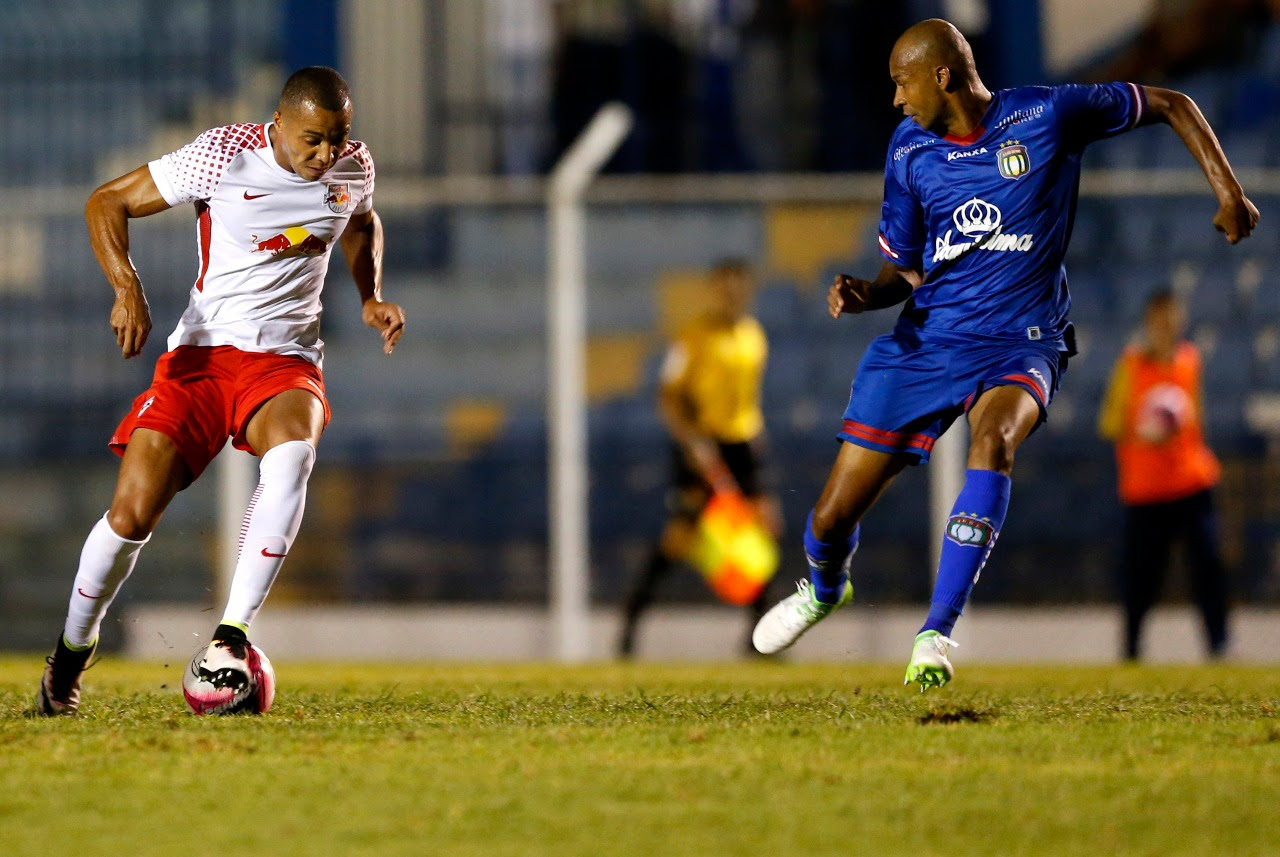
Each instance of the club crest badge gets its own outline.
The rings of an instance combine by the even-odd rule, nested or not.
[[[997,153],[997,161],[1000,174],[1004,177],[1010,179],[1016,179],[1027,173],[1030,168],[1030,160],[1026,146],[1020,144],[1015,140],[1009,140]]]
[[[968,546],[985,547],[993,538],[993,529],[989,521],[971,515],[957,514],[949,519],[946,531],[947,538],[962,546]]]
[[[326,183],[325,203],[329,210],[336,214],[340,214],[346,211],[351,200],[348,183]]]

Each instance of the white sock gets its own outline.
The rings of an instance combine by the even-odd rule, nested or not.
[[[74,583],[63,633],[68,646],[78,649],[87,647],[98,638],[102,619],[117,593],[134,568],[138,554],[149,538],[137,541],[122,538],[113,531],[104,516],[92,529],[84,545]]]
[[[241,531],[239,559],[234,573],[223,623],[235,625],[247,630],[262,605],[279,570],[296,537],[304,511],[307,484],[316,456],[316,449],[308,441],[289,441],[272,448],[262,456],[260,464],[260,481],[247,509]]]

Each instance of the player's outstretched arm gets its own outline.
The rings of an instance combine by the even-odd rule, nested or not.
[[[383,231],[381,221],[374,210],[354,214],[341,235],[339,240],[362,301],[362,318],[365,323],[382,334],[384,353],[390,355],[404,331],[405,316],[401,306],[382,300]]]
[[[865,311],[890,307],[902,303],[922,281],[919,272],[886,262],[874,280],[869,281],[842,274],[837,275],[828,292],[829,313],[834,319],[843,313],[856,314]]]
[[[115,298],[110,314],[110,323],[124,358],[140,355],[152,327],[148,304],[140,280],[129,256],[128,219],[152,215],[170,208],[155,184],[148,166],[144,165],[99,187],[90,196],[86,204],[85,213],[91,245],[95,256],[114,291]]]
[[[1252,202],[1246,197],[1214,133],[1193,100],[1182,92],[1155,87],[1143,87],[1147,101],[1149,121],[1160,121],[1170,125],[1183,141],[1202,168],[1219,202],[1219,209],[1213,220],[1214,227],[1225,234],[1231,245],[1250,235],[1259,220],[1259,212]]]

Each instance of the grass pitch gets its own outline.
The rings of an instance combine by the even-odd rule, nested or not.
[[[276,663],[281,685],[274,712],[264,717],[198,718],[186,714],[177,688],[181,665],[136,664],[109,658],[88,672],[80,717],[47,721],[26,716],[43,661],[34,656],[0,658],[0,854],[181,855],[212,853],[314,855],[787,855],[1270,855],[1280,852],[1280,678],[1273,669],[1222,666],[1183,668],[995,668],[960,664],[957,683],[924,696],[901,686],[902,666],[818,666],[763,663],[717,666],[361,666]]]

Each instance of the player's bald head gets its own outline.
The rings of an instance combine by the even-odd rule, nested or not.
[[[978,77],[970,45],[961,32],[950,23],[941,19],[927,19],[908,28],[897,41],[891,55],[891,66],[902,66],[922,64],[930,68],[947,68],[953,81],[957,83],[974,81]]]
[[[288,78],[281,93],[278,109],[282,112],[299,109],[308,104],[325,111],[346,113],[351,110],[350,90],[346,81],[335,69],[322,66],[310,66],[298,70]]]

